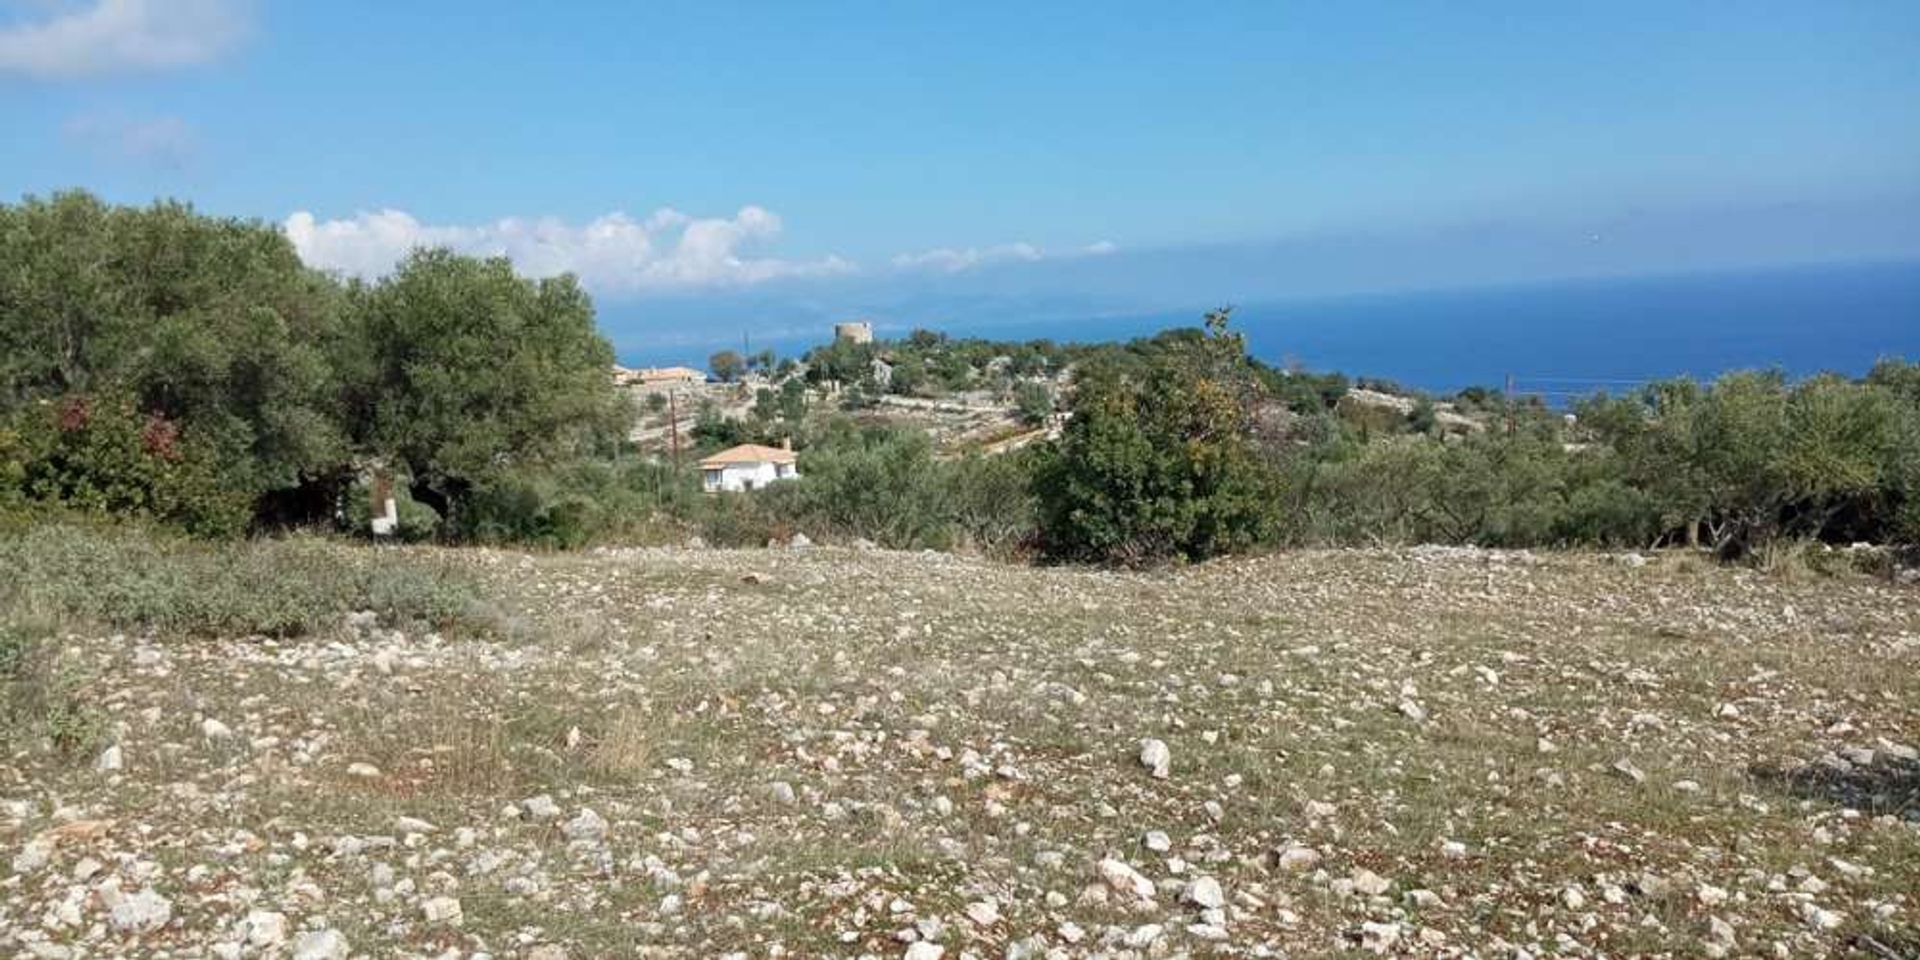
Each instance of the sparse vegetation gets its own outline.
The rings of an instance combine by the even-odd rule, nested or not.
[[[39,525],[19,534],[0,535],[0,564],[10,575],[0,594],[7,608],[118,629],[204,636],[297,636],[335,627],[349,611],[371,611],[387,622],[472,631],[491,629],[493,617],[474,583],[449,564],[404,561],[307,538],[220,546],[186,540],[177,535],[131,527],[76,523]]]
[[[519,621],[510,637],[330,621],[272,644],[233,631],[189,636],[154,618],[124,634],[75,619],[34,648],[59,651],[74,679],[51,709],[9,695],[10,735],[0,759],[0,816],[16,886],[0,906],[0,944],[29,934],[100,953],[206,953],[244,938],[250,912],[284,915],[290,938],[330,928],[367,953],[401,941],[464,951],[555,946],[578,958],[633,952],[900,956],[897,931],[925,922],[948,952],[996,956],[1031,938],[1074,956],[1147,934],[1169,951],[1208,952],[1214,942],[1296,956],[1337,955],[1369,935],[1487,954],[1584,942],[1619,952],[1702,952],[1721,944],[1839,958],[1866,941],[1913,943],[1920,850],[1916,593],[1835,567],[1829,575],[1768,576],[1675,552],[1646,559],[1448,549],[1305,551],[1144,573],[1012,566],[918,552],[655,550],[541,554],[299,543],[431,582],[449,571]],[[171,903],[171,921],[147,934],[118,927],[101,897],[85,898],[79,924],[46,927],[76,883],[90,890],[110,879]],[[282,545],[234,544],[142,556],[168,571],[213,562],[224,577]],[[1103,880],[1097,864],[1114,857],[1148,880],[1151,900]],[[1137,760],[1144,737],[1169,745],[1170,775],[1158,780]],[[1216,925],[1189,892],[1213,880],[1229,905]],[[299,591],[314,568],[272,559],[278,588]]]

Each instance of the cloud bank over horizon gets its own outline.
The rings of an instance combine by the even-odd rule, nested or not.
[[[1119,248],[1105,240],[1057,253],[1023,241],[980,247],[944,247],[895,256],[877,274],[838,254],[811,259],[792,259],[753,252],[778,240],[785,228],[779,215],[750,203],[729,217],[695,217],[672,208],[661,208],[642,220],[618,211],[576,225],[554,217],[510,217],[475,225],[432,225],[405,211],[391,208],[359,212],[351,217],[322,220],[307,210],[294,211],[281,225],[307,265],[366,280],[387,274],[415,248],[445,247],[469,255],[508,257],[520,272],[541,278],[571,272],[596,294],[616,298],[746,288],[778,281],[915,274],[956,275],[1002,266],[1067,261],[1109,255]]]
[[[508,257],[520,272],[541,278],[572,272],[595,293],[618,296],[660,291],[738,287],[785,279],[842,275],[856,271],[856,264],[835,255],[806,261],[750,254],[749,248],[777,239],[784,227],[779,216],[761,207],[747,204],[730,217],[699,218],[665,207],[641,220],[617,211],[576,226],[552,217],[530,218],[510,217],[479,225],[431,225],[402,210],[386,209],[322,221],[306,210],[288,215],[282,227],[304,261],[314,267],[368,279],[384,275],[414,249],[444,246],[464,254]]]

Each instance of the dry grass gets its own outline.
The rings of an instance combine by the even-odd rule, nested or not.
[[[1492,555],[1464,551],[1310,552],[1151,574],[1015,568],[920,554],[646,551],[598,555],[451,554],[517,628],[470,640],[337,631],[289,643],[162,638],[155,655],[84,637],[73,648],[119,716],[163,715],[117,731],[130,762],[108,785],[82,764],[17,755],[0,774],[0,797],[87,797],[86,814],[141,819],[180,875],[239,830],[262,839],[258,851],[217,863],[208,882],[250,884],[293,917],[321,916],[295,892],[302,877],[327,891],[326,917],[365,950],[495,950],[563,942],[579,957],[637,952],[897,956],[899,928],[938,916],[946,945],[988,955],[1072,921],[1095,932],[1165,923],[1169,947],[1205,953],[1173,885],[1204,872],[1236,895],[1229,943],[1313,956],[1345,949],[1361,922],[1400,923],[1410,952],[1458,950],[1697,954],[1709,947],[1711,918],[1734,924],[1740,949],[1842,956],[1869,937],[1911,943],[1920,884],[1920,826],[1912,771],[1885,747],[1920,741],[1920,597],[1872,578],[1720,568],[1666,555],[1638,568],[1603,557]],[[1094,860],[1119,855],[1170,887],[1151,911],[1082,901]],[[569,819],[589,807],[611,824],[605,845],[570,841],[558,824],[505,815],[503,807],[535,794],[551,794]],[[389,837],[401,815],[438,825],[416,850],[343,846],[340,837]],[[423,926],[415,900],[444,888],[466,907],[459,930]],[[1265,854],[1286,842],[1316,846],[1324,874],[1275,874]],[[1143,735],[1171,744],[1174,775],[1154,781],[1133,759]],[[1335,883],[1362,866],[1394,881],[1387,898],[1340,896]],[[37,887],[0,913],[0,932],[30,929],[44,911]],[[218,748],[198,738],[197,717],[219,716],[238,736]],[[417,893],[382,900],[374,863],[412,881]],[[980,928],[960,912],[981,898],[995,899],[1003,920]],[[226,921],[214,903],[182,928],[204,938]],[[1844,916],[1831,931],[1808,926],[1803,901]],[[1169,856],[1141,848],[1145,830],[1170,834]],[[377,779],[347,775],[353,761],[378,766]]]

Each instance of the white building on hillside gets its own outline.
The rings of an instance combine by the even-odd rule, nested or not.
[[[775,482],[797,478],[797,455],[784,443],[780,449],[750,443],[727,449],[700,461],[704,491],[710,493],[751,491]]]

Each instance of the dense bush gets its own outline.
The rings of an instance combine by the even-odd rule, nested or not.
[[[1252,443],[1253,410],[1262,395],[1238,335],[1227,332],[1225,310],[1209,316],[1206,336],[1175,339],[1129,363],[1095,361],[1079,376],[1064,436],[1040,459],[1035,476],[1041,545],[1051,558],[1132,563],[1165,558],[1201,559],[1268,540],[1276,525],[1273,476],[1260,463]]]
[[[1640,492],[1659,512],[1659,527],[1669,538],[1700,542],[1729,557],[1743,556],[1778,538],[1837,538],[1911,542],[1920,530],[1915,520],[1920,484],[1920,406],[1900,386],[1913,367],[1886,361],[1863,383],[1826,375],[1791,384],[1778,373],[1732,373],[1706,388],[1687,383],[1658,384],[1637,397],[1591,401],[1580,408],[1581,422],[1596,442],[1617,453],[1620,482]]]
[[[468,507],[459,517],[458,538],[481,543],[524,543],[556,548],[573,548],[604,542],[648,542],[677,539],[683,527],[698,522],[693,513],[704,506],[694,474],[655,461],[578,461],[550,468],[526,469],[500,474],[472,492]]]
[[[946,548],[953,542],[946,486],[935,463],[931,441],[924,433],[876,426],[844,426],[807,449],[800,464],[802,479],[797,483],[776,485],[769,491],[781,514],[801,529],[868,538],[883,546],[906,548]]]
[[[0,415],[17,431],[32,433],[42,404],[102,410],[104,432],[118,420],[178,433],[174,445],[188,462],[217,463],[219,496],[241,500],[247,513],[267,491],[294,486],[337,465],[347,454],[333,410],[329,354],[341,336],[338,287],[302,266],[290,243],[271,224],[197,216],[186,206],[166,202],[145,208],[111,207],[86,194],[72,193],[0,207]],[[178,519],[162,502],[180,492],[131,489],[177,477],[179,470],[159,470],[101,432],[62,453],[61,482],[28,490],[35,497],[62,496],[62,488],[81,490],[85,506],[100,510],[136,503],[143,512]],[[226,504],[189,506],[193,528],[212,535],[232,532]]]
[[[0,505],[57,504],[64,508],[159,520],[203,536],[232,536],[244,530],[253,515],[252,490],[231,480],[223,451],[197,427],[185,427],[158,414],[141,414],[131,396],[68,394],[55,401],[31,404],[15,411],[0,429],[0,457],[7,465],[0,477]]]
[[[508,263],[424,250],[376,284],[343,283],[304,267],[286,237],[271,224],[202,216],[175,202],[140,208],[110,206],[82,192],[0,206],[0,451],[0,510],[34,505],[155,518],[203,536],[231,537],[253,526],[328,519],[360,462],[399,464],[440,514],[454,514],[465,496],[500,472],[576,459],[617,437],[628,410],[607,377],[612,350],[594,328],[591,304],[570,276],[536,281],[516,276]]]

